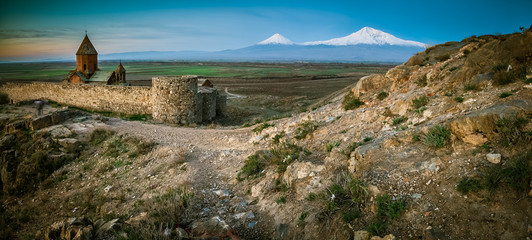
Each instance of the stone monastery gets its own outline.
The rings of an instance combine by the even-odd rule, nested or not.
[[[126,81],[126,70],[120,62],[115,71],[102,71],[98,69],[98,53],[93,45],[86,34],[76,54],[76,69],[69,72],[64,81],[71,83],[88,84],[122,85],[128,85]]]

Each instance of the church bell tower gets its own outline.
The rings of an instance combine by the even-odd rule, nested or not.
[[[98,68],[98,54],[95,48],[86,34],[76,54],[76,71],[85,73],[90,77]]]

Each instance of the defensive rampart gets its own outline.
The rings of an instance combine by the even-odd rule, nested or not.
[[[63,105],[73,106],[96,111],[105,111],[129,114],[152,114],[154,119],[170,123],[186,124],[212,120],[214,117],[225,114],[225,97],[219,95],[215,89],[202,87],[198,93],[197,76],[169,76],[167,77],[152,77],[152,87],[100,85],[38,82],[30,83],[8,83],[0,86],[0,92],[6,93],[12,103],[33,100],[50,100]],[[217,98],[222,106],[217,107]]]

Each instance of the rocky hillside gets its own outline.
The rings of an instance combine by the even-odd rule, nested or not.
[[[349,89],[324,99],[322,105],[310,111],[240,129],[179,128],[152,123],[127,121],[95,115],[75,115],[61,123],[30,131],[24,129],[32,124],[17,124],[11,119],[24,117],[24,106],[3,106],[2,115],[6,127],[0,143],[4,155],[8,151],[11,159],[22,158],[17,161],[18,166],[33,166],[50,158],[36,156],[17,146],[18,142],[28,142],[27,136],[40,136],[35,149],[57,155],[59,150],[71,155],[52,167],[40,164],[47,171],[19,191],[15,179],[40,168],[18,167],[4,158],[2,164],[2,237],[13,238],[73,239],[75,235],[88,239],[178,239],[182,238],[203,239],[211,237],[230,239],[393,239],[525,239],[532,234],[532,221],[529,209],[532,204],[531,180],[532,152],[532,30],[506,35],[472,37],[459,42],[452,42],[434,46],[414,56],[406,63],[390,70],[384,75],[372,75],[361,79]],[[82,146],[74,149],[69,143]]]

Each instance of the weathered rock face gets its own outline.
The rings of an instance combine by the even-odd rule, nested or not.
[[[357,83],[355,87],[352,90],[353,94],[357,98],[366,93],[380,89],[383,89],[390,86],[392,82],[391,81],[391,80],[379,74],[374,74],[369,76],[361,78]]]

